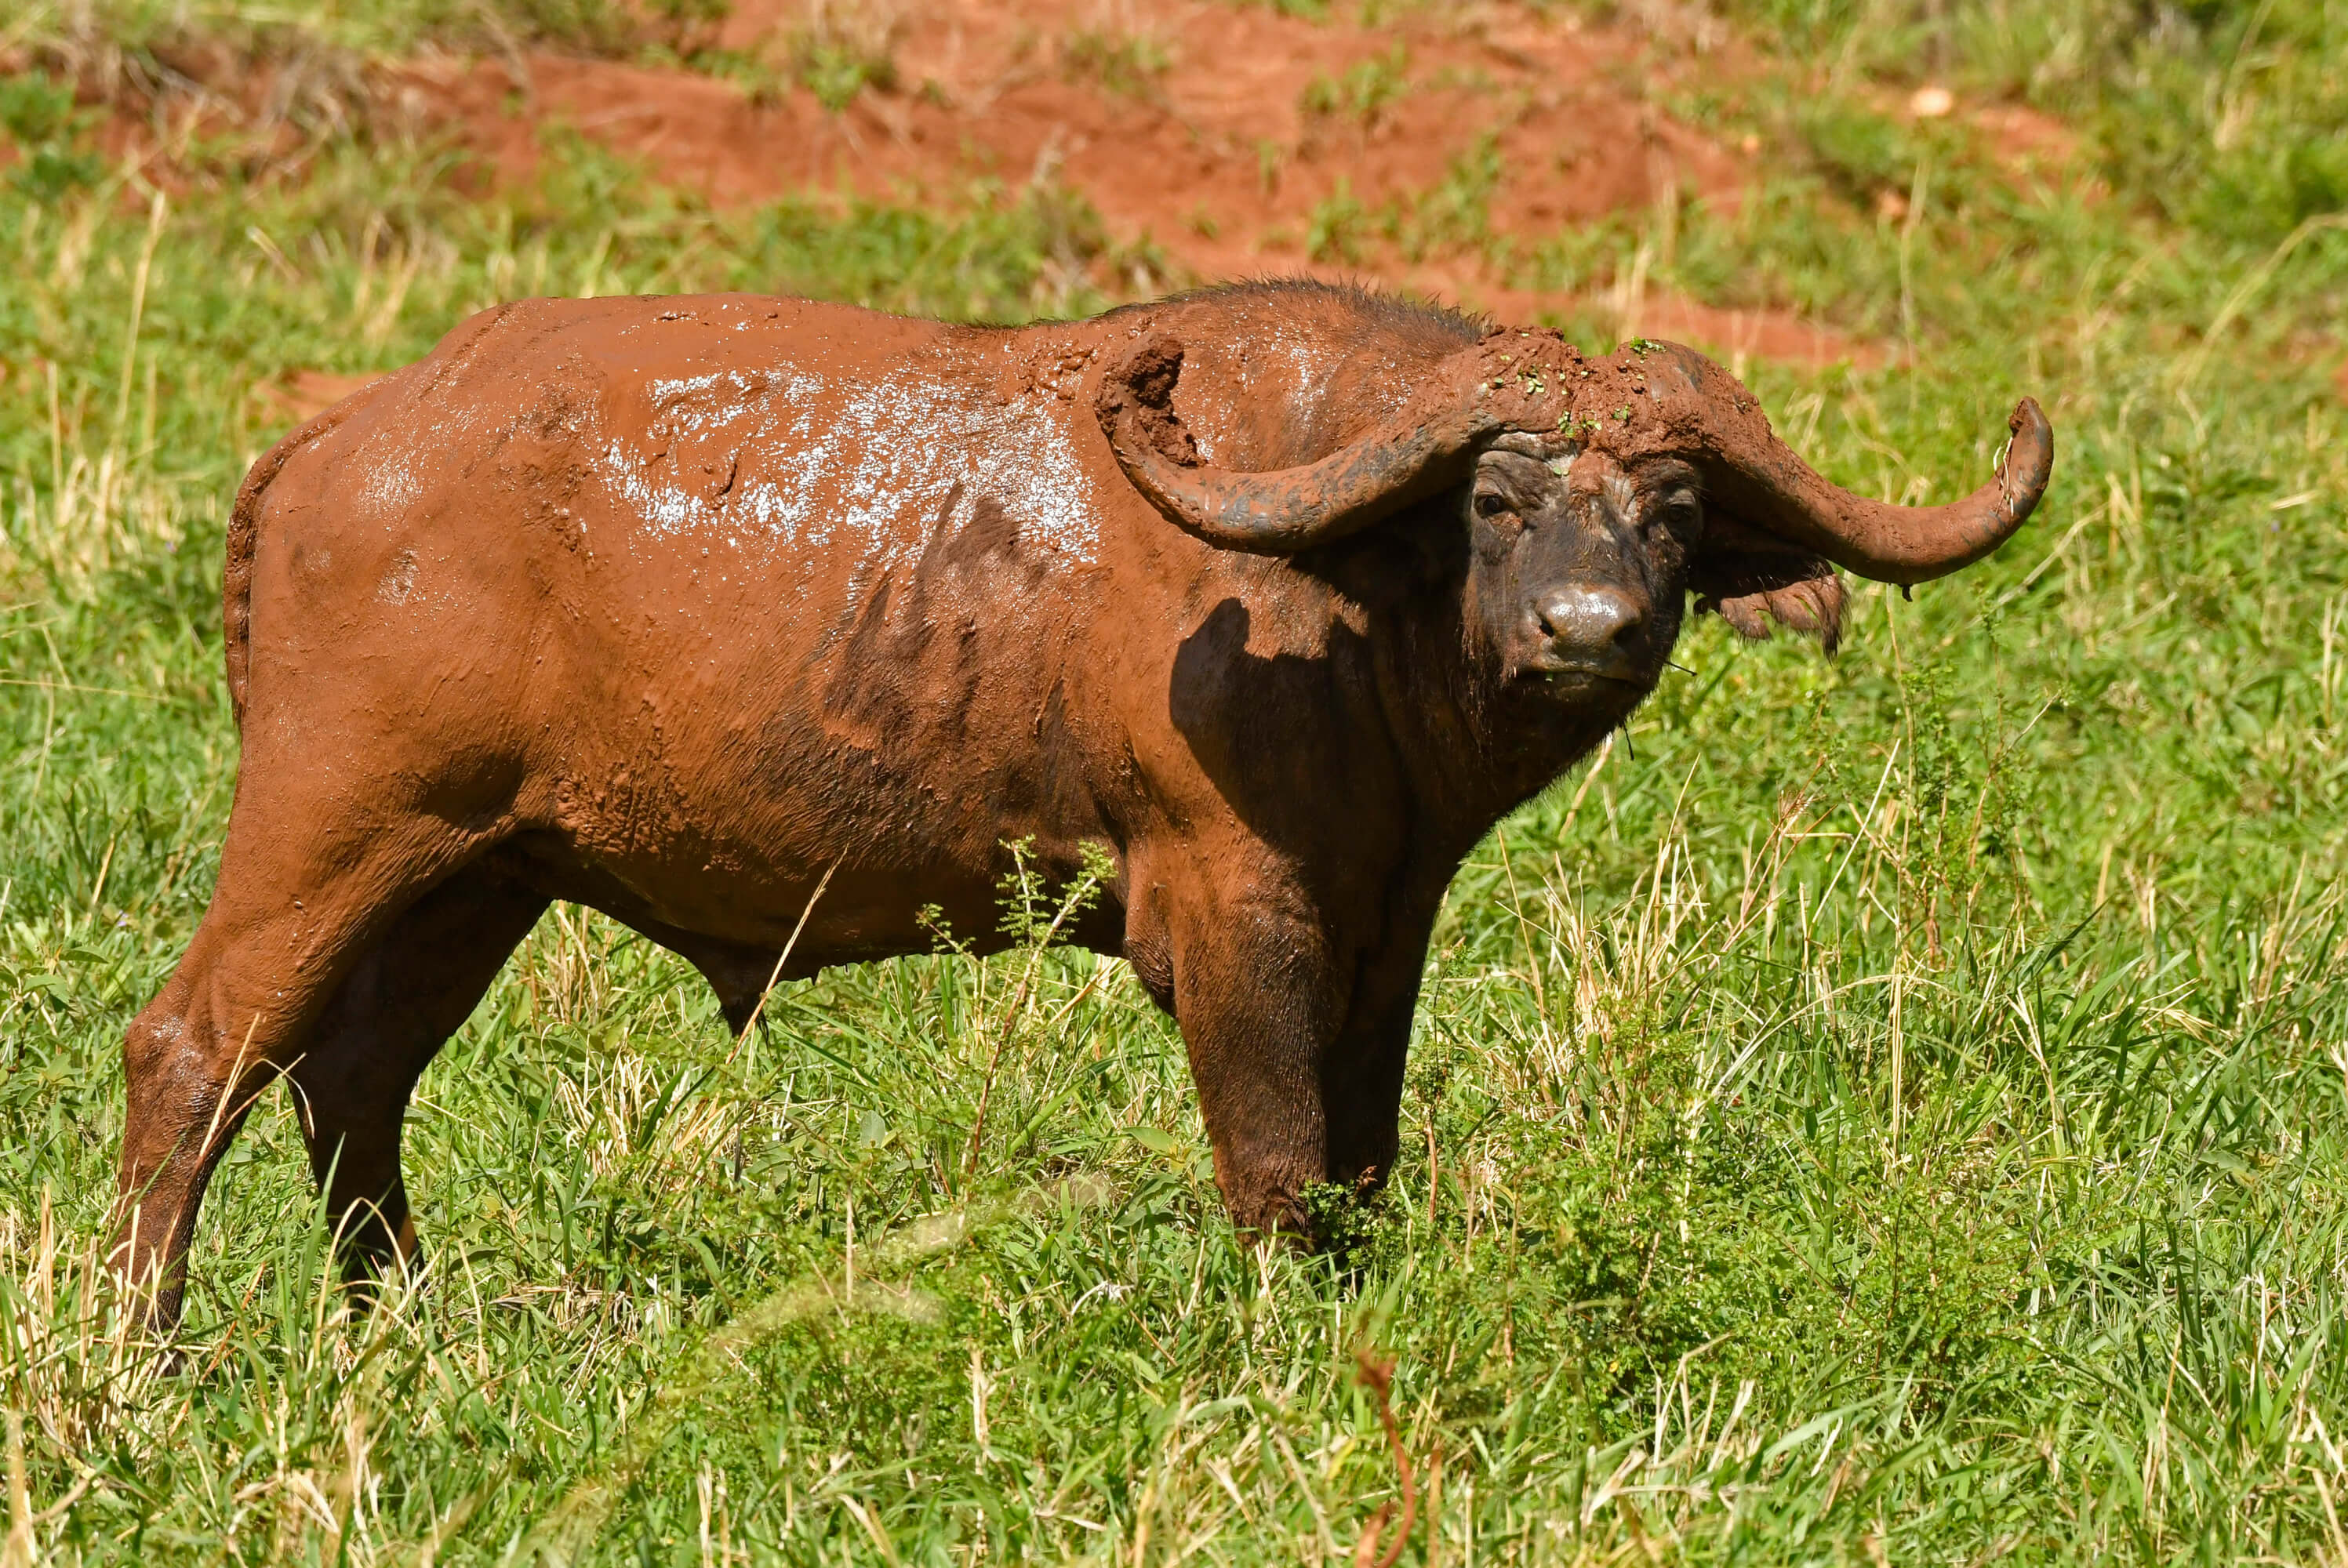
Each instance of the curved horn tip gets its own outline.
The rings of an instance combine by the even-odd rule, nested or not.
[[[2034,510],[2051,477],[2054,442],[2051,425],[2035,399],[2026,395],[2016,405],[2009,419],[2010,440],[2000,474],[2011,521],[2017,525]]]

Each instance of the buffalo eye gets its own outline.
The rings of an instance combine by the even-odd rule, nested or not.
[[[1684,490],[1665,496],[1648,515],[1652,524],[1660,526],[1674,533],[1684,533],[1693,530],[1700,519],[1700,506],[1695,497]]]
[[[1487,519],[1497,518],[1507,515],[1514,509],[1508,499],[1497,492],[1478,492],[1475,497],[1473,504],[1478,516]]]

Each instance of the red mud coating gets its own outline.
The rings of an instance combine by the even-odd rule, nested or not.
[[[1049,876],[1076,876],[1088,842],[1113,854],[1116,881],[1072,939],[1125,958],[1184,1032],[1225,1198],[1241,1226],[1303,1233],[1307,1184],[1375,1184],[1395,1159],[1404,1054],[1431,923],[1461,856],[1498,821],[1622,723],[1659,678],[1692,593],[1752,631],[1770,614],[1832,640],[1840,593],[1812,535],[1845,545],[1835,505],[1783,534],[1784,507],[1707,519],[1705,488],[1743,472],[1742,433],[1766,428],[1741,389],[1685,354],[1584,363],[1552,334],[1486,333],[1468,319],[1350,289],[1263,283],[1024,330],[973,329],[760,295],[520,302],[467,321],[426,358],[350,395],[263,458],[236,498],[226,575],[228,658],[243,754],[215,897],[176,972],[128,1030],[120,1263],[175,1313],[186,1244],[207,1177],[259,1086],[282,1071],[298,1086],[312,1156],[360,1266],[416,1245],[397,1163],[401,1119],[415,1079],[551,899],[592,905],[691,959],[740,1028],[802,916],[787,975],[935,946],[922,907],[983,947],[1009,840],[1029,839]],[[1294,473],[1340,473],[1291,558],[1223,548],[1169,524],[1195,479],[1276,534]],[[1138,489],[1101,428],[1100,411],[1157,461],[1172,490]],[[1692,376],[1622,420],[1591,413],[1684,359]],[[1399,428],[1434,459],[1385,462]],[[1809,496],[1781,474],[1755,494]]]

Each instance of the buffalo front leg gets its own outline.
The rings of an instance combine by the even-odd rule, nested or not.
[[[289,1074],[297,1091],[301,1121],[313,1171],[324,1191],[344,1276],[352,1280],[421,1261],[401,1173],[400,1148],[405,1112],[417,1081],[448,1037],[458,1029],[547,906],[547,898],[487,868],[476,866],[458,873],[424,896],[360,957],[335,991]]]
[[[1377,987],[1378,995],[1360,998],[1322,1064],[1322,1092],[1329,1121],[1328,1154],[1329,1180],[1361,1194],[1376,1190],[1391,1176],[1398,1150],[1401,1101],[1407,1049],[1416,994],[1416,972],[1405,995],[1387,986]]]
[[[1234,1222],[1242,1230],[1313,1238],[1304,1190],[1329,1178],[1329,1119],[1323,1087],[1324,1057],[1339,1032],[1350,983],[1333,959],[1326,934],[1300,898],[1251,888],[1226,897],[1204,892],[1173,913],[1171,938],[1173,1009],[1183,1036],[1213,1153],[1218,1182]]]
[[[1407,1051],[1432,926],[1445,886],[1430,876],[1416,897],[1402,897],[1388,937],[1364,954],[1354,969],[1353,992],[1344,1025],[1322,1061],[1323,1098],[1327,1110],[1330,1180],[1358,1193],[1374,1191],[1392,1176],[1398,1150],[1402,1096]]]

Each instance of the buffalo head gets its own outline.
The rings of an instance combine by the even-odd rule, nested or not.
[[[1583,705],[1629,702],[1652,687],[1676,637],[1687,562],[1701,524],[1701,477],[1686,463],[1663,458],[1626,466],[1565,436],[1511,432],[1497,438],[1478,456],[1459,498],[1469,544],[1465,629],[1487,666],[1512,686],[1531,686]]]
[[[1834,645],[1844,596],[1834,565],[1877,580],[1910,585],[1949,573],[1990,553],[2030,516],[2052,472],[2052,432],[2035,403],[2025,398],[2010,416],[2011,443],[1993,482],[1950,506],[1905,508],[1861,497],[1826,481],[1777,438],[1747,389],[1701,354],[1680,345],[1638,342],[1606,358],[1585,357],[1556,333],[1498,329],[1441,364],[1402,411],[1316,463],[1270,473],[1234,472],[1204,466],[1171,404],[1183,351],[1165,336],[1145,338],[1099,383],[1095,407],[1124,472],[1166,518],[1221,548],[1285,556],[1337,539],[1421,502],[1457,509],[1468,533],[1466,634],[1488,668],[1512,689],[1550,692],[1581,708],[1630,706],[1653,684],[1675,640],[1687,591],[1747,637],[1765,636],[1771,619]]]

